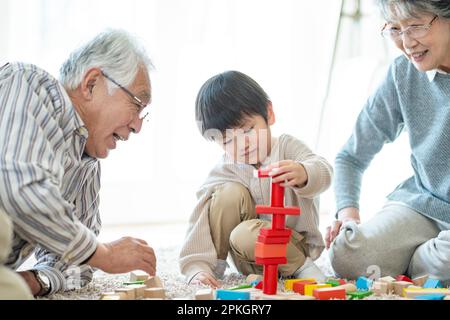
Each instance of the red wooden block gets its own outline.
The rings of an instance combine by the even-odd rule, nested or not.
[[[338,282],[341,284],[339,285],[343,285],[347,283],[344,279],[338,279]]]
[[[346,299],[346,292],[344,288],[337,289],[333,287],[329,288],[322,288],[314,289],[313,292],[313,296],[320,300],[339,299]]]
[[[285,264],[287,263],[287,259],[286,257],[268,258],[260,258],[256,257],[255,262],[256,264],[263,265],[272,265]]]
[[[304,293],[305,285],[312,284],[316,284],[316,282],[315,281],[305,280],[304,281],[300,280],[293,283],[293,291],[302,295],[304,295]]]
[[[296,207],[277,207],[267,206],[258,205],[255,209],[257,214],[267,214],[288,215],[299,215],[300,213],[300,208]]]
[[[278,230],[269,229],[265,228],[261,228],[263,229],[260,229],[260,235],[262,235],[268,237],[290,237],[292,232],[290,229]]]
[[[261,281],[254,287],[257,289],[263,289],[263,281]]]
[[[273,170],[263,169],[257,169],[259,170],[254,170],[254,174],[253,172],[255,178],[263,178],[272,177],[268,174]]]
[[[287,245],[288,244],[268,244],[260,242],[256,242],[255,247],[255,257],[260,258],[271,258],[286,257]]]
[[[288,237],[270,237],[262,235],[259,235],[257,241],[268,244],[285,244],[289,243],[290,238]]]
[[[404,275],[399,275],[396,277],[396,281],[404,281],[412,283],[414,282],[408,277]]]

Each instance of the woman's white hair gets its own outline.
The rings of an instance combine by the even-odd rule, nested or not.
[[[436,15],[441,18],[450,19],[450,0],[378,0],[378,4],[385,19],[392,22],[404,19],[417,18],[422,14],[427,13],[431,14]]]
[[[140,67],[145,67],[147,71],[153,70],[153,65],[144,48],[137,40],[137,39],[124,30],[112,29],[99,34],[93,39],[71,53],[69,57],[63,64],[60,69],[60,80],[64,87],[69,90],[74,90],[79,86],[88,70],[95,67],[99,68],[124,87],[126,87],[132,84]],[[108,80],[108,90],[110,95],[118,87]]]

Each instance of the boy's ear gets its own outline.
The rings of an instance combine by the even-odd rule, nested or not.
[[[270,100],[267,104],[267,113],[268,125],[273,125],[275,122],[275,115],[273,109],[272,103]]]

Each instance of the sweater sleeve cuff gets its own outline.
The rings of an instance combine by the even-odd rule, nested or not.
[[[308,163],[300,162],[299,162],[305,169],[308,179],[306,185],[302,187],[298,188],[299,187],[294,187],[294,191],[298,194],[304,196],[314,196],[321,188],[320,189],[321,183],[321,179],[319,171],[316,165]]]
[[[86,261],[89,257],[93,255],[97,247],[98,242],[96,237],[94,233],[80,222],[78,222],[78,231],[75,237],[72,241],[68,246],[67,249],[62,256],[61,259],[63,262],[69,265],[79,265]]]
[[[38,270],[48,277],[50,284],[50,291],[46,295],[50,295],[55,293],[59,291],[64,291],[66,287],[66,281],[65,277],[61,271],[55,268],[53,268],[49,266],[40,266],[38,265],[33,267],[33,270]]]
[[[200,272],[205,272],[209,273],[214,276],[214,273],[206,262],[196,262],[187,265],[183,268],[182,272],[185,276],[188,284],[191,282],[195,275],[196,275]]]

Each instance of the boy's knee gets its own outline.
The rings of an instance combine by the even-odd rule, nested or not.
[[[235,208],[237,203],[238,204],[244,203],[252,200],[251,196],[247,188],[239,183],[233,182],[229,182],[221,185],[216,188],[213,194],[213,200],[214,200],[211,204],[212,207],[218,207],[223,209],[229,207]]]
[[[233,250],[240,255],[244,256],[248,259],[253,259],[254,255],[255,245],[259,232],[260,228],[266,225],[264,221],[256,219],[248,220],[242,222],[234,228],[230,235],[230,245]]]

